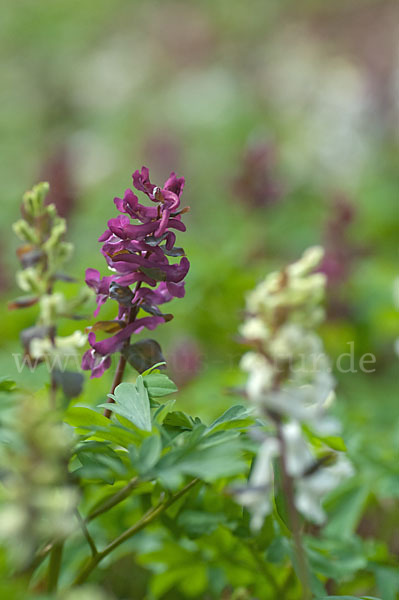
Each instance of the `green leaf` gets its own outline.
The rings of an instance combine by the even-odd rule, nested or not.
[[[143,376],[144,385],[147,389],[149,395],[156,398],[165,396],[176,392],[177,388],[175,384],[171,381],[167,375],[159,373],[153,373]]]
[[[76,455],[82,466],[73,473],[75,473],[86,479],[104,481],[112,484],[115,480],[126,477],[126,469],[119,455],[110,446],[103,442],[84,442],[77,447]]]
[[[177,584],[182,588],[185,597],[194,597],[194,593],[197,598],[199,594],[203,594],[206,590],[207,580],[206,566],[197,560],[197,565],[185,565],[178,567],[170,568],[166,571],[155,576],[151,581],[150,588],[154,598],[164,597],[165,592],[172,589],[176,589]],[[191,591],[187,595],[186,587]]]
[[[164,404],[160,404],[157,408],[153,415],[153,421],[158,423],[161,424],[164,420],[165,419],[167,414],[171,411],[176,401],[175,399],[168,399]]]
[[[275,472],[275,492],[273,496],[273,501],[275,510],[274,513],[275,516],[280,525],[281,529],[287,533],[287,535],[290,535],[289,517],[288,513],[287,500],[285,494],[283,490],[282,482],[281,469],[276,467]]]
[[[325,596],[317,598],[317,600],[381,600],[381,599],[374,597],[366,596],[358,597],[350,596],[344,595],[346,596]]]
[[[159,369],[164,368],[162,367],[166,366],[166,362],[164,361],[161,362],[153,365],[152,366],[142,373],[140,374],[144,377],[154,372],[159,373]]]
[[[363,509],[369,494],[368,488],[364,485],[359,485],[359,480],[354,478],[344,484],[333,493],[325,504],[325,507],[329,515],[328,522],[324,529],[326,534],[347,537],[353,533],[361,517]]]
[[[325,445],[334,450],[343,452],[347,450],[344,440],[339,436],[321,436],[317,435],[308,427],[304,425],[304,431],[306,432],[307,436],[311,442],[316,448],[320,448]]]
[[[138,459],[138,469],[140,474],[144,474],[151,470],[155,466],[159,459],[161,454],[162,449],[162,445],[160,437],[158,435],[154,435],[145,439],[142,444],[140,448]]]
[[[14,380],[7,376],[4,376],[0,378],[0,392],[8,392],[13,390],[16,386],[16,384]]]
[[[94,440],[101,440],[108,441],[123,447],[127,448],[133,443],[141,443],[142,439],[134,429],[130,428],[129,429],[119,424],[110,422],[109,427],[92,427],[89,437]]]
[[[77,428],[91,428],[95,426],[106,427],[108,428],[110,425],[110,420],[101,414],[89,408],[85,407],[77,406],[69,408],[65,415],[64,421],[68,424]]]
[[[194,538],[202,536],[204,532],[208,535],[217,529],[220,524],[225,524],[227,520],[227,516],[223,513],[211,513],[198,510],[184,510],[178,517],[177,522],[179,526],[183,527],[189,536],[189,537]]]
[[[108,441],[127,448],[133,443],[141,442],[141,438],[136,431],[124,427],[119,424],[114,423],[101,414],[91,409],[84,407],[76,406],[68,409],[64,419],[67,424],[75,427],[78,434],[86,435],[92,439],[98,439]]]
[[[367,559],[364,555],[364,549],[362,541],[358,538],[354,537],[349,540],[335,539],[322,539],[310,538],[306,539],[306,549],[308,558],[313,572],[339,581],[352,576],[358,571],[365,568],[367,564]]]
[[[181,411],[174,411],[168,413],[163,421],[163,425],[170,427],[176,427],[182,429],[187,429],[192,430],[194,423],[191,417],[185,413]]]
[[[266,558],[268,562],[275,563],[281,563],[289,554],[289,546],[287,538],[280,536],[276,536],[272,541],[267,549]]]
[[[377,589],[384,599],[385,600],[395,600],[398,598],[399,588],[399,572],[397,567],[389,567],[381,565],[373,565],[370,569],[374,571],[376,577]]]
[[[187,438],[187,444],[172,451],[162,457],[157,466],[157,472],[164,483],[169,487],[170,478],[177,482],[182,475],[189,475],[194,476],[209,482],[215,481],[220,478],[228,477],[242,472],[247,467],[240,454],[240,446],[237,440],[230,440],[213,447],[203,448],[193,445],[199,441],[192,442],[193,433]]]
[[[330,448],[336,451],[338,451],[345,452],[347,449],[344,440],[339,436],[329,436],[327,437],[323,437],[321,438],[324,443]]]
[[[115,403],[109,403],[100,405],[101,407],[106,408],[119,415],[125,418],[141,430],[150,432],[152,428],[151,420],[150,405],[148,394],[143,382],[143,378],[139,376],[135,384],[125,382],[118,385],[115,390],[114,394],[108,395],[115,400]]]
[[[319,578],[314,572],[310,572],[309,575],[309,582],[311,591],[314,597],[318,597],[325,594],[325,588],[323,584]],[[292,553],[291,556],[292,558]]]
[[[253,420],[251,416],[251,411],[247,408],[241,405],[235,405],[230,407],[207,428],[207,432],[221,430],[244,427],[250,424]]]
[[[191,432],[187,432],[187,446],[188,448],[192,448],[196,446],[202,439],[206,430],[206,425],[200,422],[195,424],[195,426]]]
[[[151,589],[151,597],[158,598],[164,598],[169,589],[173,591],[170,597],[199,598],[203,598],[209,588],[209,583],[207,575],[207,565],[204,563],[202,554],[192,542],[186,543],[179,540],[180,546],[177,542],[166,542],[157,550],[144,554],[142,552],[139,558],[141,564],[150,564],[162,565],[163,569],[157,569],[156,573],[151,578],[150,591]],[[178,593],[180,589],[182,593]]]

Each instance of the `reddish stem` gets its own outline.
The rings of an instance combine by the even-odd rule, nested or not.
[[[121,352],[113,382],[111,387],[110,394],[113,394],[116,388],[122,381],[126,365],[126,359]],[[130,309],[130,310],[128,319],[126,325],[132,323],[136,318],[139,311],[139,306],[137,304]],[[108,408],[104,410],[104,416],[110,419],[112,411]],[[134,296],[140,288],[142,282],[137,282],[134,292]],[[130,341],[130,337],[125,341],[124,348],[125,348],[129,345]],[[108,396],[107,403],[114,403],[114,400]]]
[[[113,382],[111,387],[110,394],[114,393],[115,389],[122,381],[125,368],[126,364],[126,359],[121,353],[118,363]],[[104,410],[104,417],[111,418],[112,411],[108,408]],[[108,396],[107,403],[114,403],[114,400]],[[129,342],[129,340],[126,341]]]

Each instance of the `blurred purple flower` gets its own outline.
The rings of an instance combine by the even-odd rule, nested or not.
[[[181,217],[188,209],[180,209],[180,199],[184,185],[184,178],[179,178],[172,172],[162,188],[158,187],[151,183],[148,168],[143,167],[141,171],[136,171],[133,175],[133,185],[137,190],[145,193],[153,205],[148,206],[140,204],[136,195],[131,189],[126,190],[123,198],[115,198],[114,202],[121,215],[108,221],[108,229],[100,236],[99,241],[103,242],[101,251],[113,275],[102,277],[98,271],[90,268],[86,270],[86,284],[97,293],[97,307],[94,314],[97,315],[101,307],[109,298],[117,301],[119,306],[118,319],[114,323],[124,323],[123,328],[110,338],[97,343],[94,332],[89,333],[89,342],[92,348],[83,355],[82,368],[87,370],[92,369],[92,377],[99,377],[110,365],[110,355],[121,350],[132,334],[140,331],[144,328],[153,329],[159,324],[171,319],[173,315],[161,313],[159,306],[177,297],[184,297],[184,280],[190,266],[182,248],[175,247],[176,235],[173,230],[186,231]],[[140,308],[152,316],[136,319]],[[169,257],[180,257],[180,261],[173,264],[169,263]],[[129,289],[135,283],[135,289]],[[142,287],[143,283],[151,287]]]
[[[168,368],[171,374],[172,379],[180,389],[192,381],[198,374],[201,370],[202,366],[202,357],[200,349],[197,342],[195,340],[187,338],[181,340],[170,350],[168,358]]]
[[[355,215],[354,208],[344,196],[340,195],[333,198],[332,205],[332,214],[325,225],[324,242],[324,246],[326,250],[324,258],[319,270],[327,275],[328,284],[332,285],[346,281],[349,275],[353,260],[356,254],[354,244],[348,238],[349,229],[354,219]]]
[[[275,175],[276,157],[276,153],[274,148],[271,144],[263,142],[252,143],[246,148],[242,163],[241,171],[234,183],[234,194],[245,203],[255,207],[260,207],[269,205],[274,203],[280,199],[282,195],[282,187]]]
[[[350,307],[343,294],[344,288],[349,279],[357,261],[365,254],[365,248],[363,248],[351,238],[350,231],[356,215],[354,207],[343,194],[337,194],[332,200],[332,213],[325,226],[323,244],[326,253],[318,270],[327,276],[328,296],[328,312],[330,317],[338,317],[347,316],[350,311]]]
[[[60,216],[67,217],[73,212],[76,204],[77,194],[75,182],[72,173],[70,156],[67,149],[63,144],[57,147],[45,162],[41,171],[40,180],[49,182],[50,189],[46,199],[46,204],[50,203],[54,203]]]
[[[144,141],[142,149],[143,155],[147,157],[149,163],[151,163],[155,172],[163,174],[169,173],[171,165],[176,165],[180,163],[182,149],[181,144],[178,139],[177,132],[157,129],[157,131],[148,135]]]

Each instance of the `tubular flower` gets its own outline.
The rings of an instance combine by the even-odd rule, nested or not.
[[[133,185],[135,189],[144,193],[150,201],[151,205],[140,204],[136,195],[130,188],[125,191],[123,198],[115,198],[114,203],[121,214],[108,221],[108,227],[98,240],[102,243],[101,251],[112,274],[104,277],[95,269],[86,269],[86,284],[96,292],[97,307],[93,315],[97,315],[102,305],[109,299],[117,300],[119,307],[118,316],[114,323],[114,328],[107,325],[108,332],[118,330],[115,335],[101,342],[96,342],[94,331],[89,334],[90,349],[83,355],[82,368],[87,370],[92,369],[92,377],[99,377],[110,365],[110,355],[120,350],[132,334],[140,331],[144,328],[153,329],[159,324],[171,319],[172,315],[162,313],[159,306],[177,297],[182,298],[185,293],[183,281],[188,272],[190,265],[183,249],[175,246],[176,231],[184,232],[186,228],[180,217],[189,209],[180,207],[180,200],[184,185],[184,178],[179,178],[172,172],[162,188],[151,183],[148,168],[144,167],[133,174]],[[150,315],[136,320],[139,309]],[[178,262],[170,262],[170,258],[177,258]]]
[[[340,431],[339,422],[327,413],[333,397],[334,383],[328,358],[324,352],[322,341],[313,330],[324,318],[320,304],[324,296],[325,275],[314,272],[323,257],[323,248],[315,247],[306,251],[301,259],[279,272],[270,274],[247,298],[247,317],[240,330],[245,342],[253,348],[242,357],[241,366],[248,374],[245,390],[248,401],[254,405],[260,418],[274,426],[274,430],[260,433],[262,442],[247,486],[236,491],[237,498],[251,513],[251,527],[257,531],[262,525],[265,516],[271,512],[275,464],[282,461],[288,477],[292,478],[295,507],[308,519],[321,524],[326,517],[321,504],[325,495],[353,472],[353,468],[342,452],[333,452],[324,440],[325,436],[337,436]],[[314,448],[310,441],[319,436],[319,448]]]

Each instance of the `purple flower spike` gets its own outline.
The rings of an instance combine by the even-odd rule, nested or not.
[[[175,248],[176,231],[184,232],[186,228],[181,219],[183,214],[189,209],[180,209],[180,201],[185,182],[184,178],[179,178],[172,172],[162,188],[151,183],[148,168],[142,167],[141,171],[136,171],[133,175],[133,185],[136,190],[144,193],[151,202],[150,206],[140,203],[138,197],[131,189],[127,189],[122,198],[116,197],[113,202],[121,215],[108,220],[108,229],[98,238],[102,245],[101,251],[112,274],[101,278],[100,273],[94,269],[87,269],[85,279],[88,286],[97,293],[97,307],[94,314],[97,315],[102,305],[109,299],[118,301],[119,307],[116,328],[122,323],[124,324],[118,332],[104,340],[96,342],[95,332],[90,332],[88,337],[91,348],[84,354],[81,368],[92,371],[92,377],[100,377],[111,365],[111,355],[122,350],[133,333],[138,333],[144,328],[153,329],[161,323],[171,319],[172,315],[163,315],[158,306],[177,298],[183,297],[185,292],[183,280],[187,274],[190,264],[182,248]],[[152,316],[136,318],[140,310],[146,312]],[[179,257],[177,262],[171,257]]]

